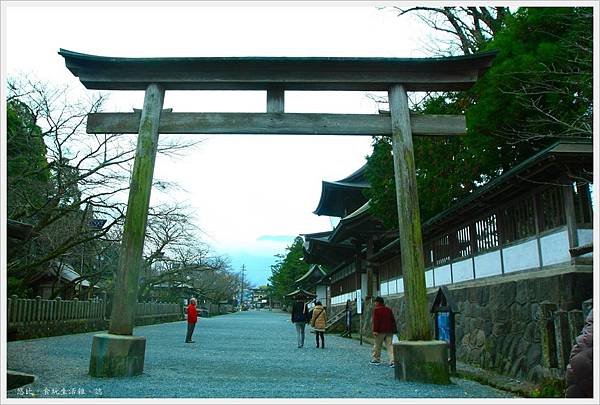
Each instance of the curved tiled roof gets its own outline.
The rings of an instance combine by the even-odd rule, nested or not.
[[[367,202],[367,198],[363,195],[363,191],[371,186],[365,176],[366,164],[359,169],[345,178],[340,180],[331,182],[325,181],[322,182],[322,191],[318,205],[314,212],[317,215],[324,215],[338,217],[344,217],[346,214],[354,211]]]

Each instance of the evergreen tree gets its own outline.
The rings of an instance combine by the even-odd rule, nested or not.
[[[482,45],[481,51],[496,49],[498,53],[492,67],[470,91],[428,95],[414,110],[427,114],[466,114],[468,130],[466,136],[437,138],[414,137],[416,173],[422,221],[448,208],[459,199],[560,138],[573,137],[592,138],[592,48],[592,10],[587,8],[523,8],[512,14],[504,14],[503,28]],[[397,214],[390,138],[375,138],[366,174],[373,187],[366,194],[372,201],[373,212],[390,228],[397,227]]]
[[[278,261],[271,268],[272,274],[269,278],[269,282],[272,287],[272,293],[275,298],[282,298],[287,294],[291,292],[295,289],[294,281],[299,278],[308,271],[309,265],[302,260],[303,256],[303,239],[299,236],[294,239],[292,244],[286,248],[287,255],[277,255]]]

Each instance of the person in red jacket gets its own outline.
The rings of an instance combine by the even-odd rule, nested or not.
[[[374,339],[371,364],[379,365],[381,362],[381,352],[382,344],[385,343],[390,363],[389,362],[390,367],[394,367],[394,362],[392,340],[393,334],[397,332],[397,329],[395,319],[391,309],[385,306],[384,301],[382,297],[375,297],[375,306],[372,318],[372,328]]]
[[[187,333],[185,343],[195,343],[192,339],[192,335],[194,331],[197,320],[197,316],[196,299],[191,297],[189,304],[187,308]]]

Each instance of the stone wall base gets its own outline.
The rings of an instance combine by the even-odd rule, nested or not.
[[[119,335],[105,333],[94,336],[92,346],[89,370],[89,374],[94,377],[125,377],[139,375],[143,373],[146,341],[145,337],[125,335]]]
[[[41,338],[47,337],[108,330],[109,324],[109,320],[99,320],[73,320],[42,322],[32,322],[16,324],[17,325],[9,324],[7,330],[7,340],[10,341]],[[182,316],[177,314],[172,314],[168,315],[153,315],[141,317],[135,319],[135,325],[140,326],[178,321],[182,320]]]

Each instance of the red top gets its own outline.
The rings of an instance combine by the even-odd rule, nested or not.
[[[393,313],[392,313],[391,309],[385,306],[376,306],[373,313],[373,332],[384,333],[396,333],[397,329]]]
[[[196,323],[197,321],[197,310],[195,305],[191,304],[189,304],[187,308],[187,319],[188,323]]]

